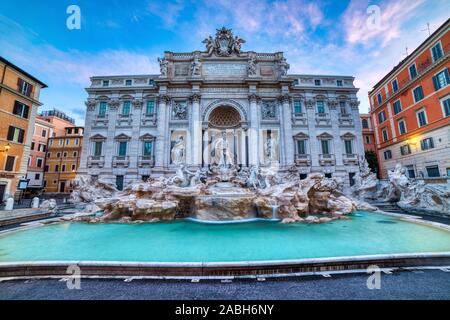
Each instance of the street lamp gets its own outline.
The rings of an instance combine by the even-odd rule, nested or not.
[[[7,153],[10,149],[11,147],[9,143],[5,146],[5,149],[4,150],[0,150],[0,152],[4,152]]]

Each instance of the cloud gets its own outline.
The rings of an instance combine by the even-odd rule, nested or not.
[[[160,18],[163,22],[166,27],[173,27],[177,25],[178,19],[181,13],[185,6],[185,2],[181,0],[177,0],[170,2],[167,1],[159,2],[152,0],[148,2],[147,7],[148,12]]]
[[[376,6],[369,7],[368,0],[352,0],[343,17],[343,22],[346,34],[346,39],[349,43],[358,44],[358,43],[371,46],[378,45],[385,47],[393,40],[402,36],[401,27],[426,0],[395,0],[389,2],[385,1]],[[369,8],[375,8],[372,10]]]

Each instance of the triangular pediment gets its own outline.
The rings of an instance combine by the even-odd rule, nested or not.
[[[114,139],[117,140],[130,140],[131,138],[131,137],[127,135],[122,133],[122,134],[117,135]]]
[[[353,133],[349,132],[346,133],[342,135],[341,136],[342,139],[354,139],[355,137],[355,135]]]
[[[155,140],[156,138],[156,137],[148,133],[145,134],[139,137],[141,138],[138,139],[143,140]]]
[[[93,136],[89,139],[94,140],[106,140],[106,137],[100,134],[97,134]]]
[[[324,132],[317,136],[318,139],[333,139],[333,136],[330,134],[326,132]]]
[[[309,135],[305,134],[307,133],[299,132],[301,133],[297,133],[294,137],[294,139],[301,140],[309,139]]]

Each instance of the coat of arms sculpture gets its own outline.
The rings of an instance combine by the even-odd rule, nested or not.
[[[245,40],[237,36],[233,36],[232,30],[222,27],[221,29],[217,29],[216,35],[214,39],[210,36],[203,41],[206,46],[208,57],[214,53],[219,56],[229,56],[233,54],[233,53],[239,55],[241,52],[241,47],[242,43],[245,43]]]

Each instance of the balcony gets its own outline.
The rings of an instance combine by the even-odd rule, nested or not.
[[[292,118],[292,122],[294,125],[307,126],[307,117],[306,113],[294,113]]]
[[[88,168],[96,167],[100,168],[103,168],[104,166],[105,161],[104,160],[104,156],[89,156],[88,159],[87,164]]]
[[[330,166],[335,165],[335,155],[333,154],[319,154],[319,164],[322,166]]]
[[[150,156],[139,156],[138,162],[138,166],[141,167],[153,167],[154,165],[154,158],[151,154]]]
[[[142,124],[142,126],[156,126],[157,122],[157,115],[156,113],[152,113],[150,114],[144,114],[141,120]]]
[[[113,158],[112,165],[114,168],[119,167],[125,167],[125,168],[129,166],[130,161],[129,160],[129,156],[114,156]]]
[[[329,114],[327,113],[316,113],[316,126],[331,126],[331,119]]]
[[[97,114],[94,118],[93,123],[93,127],[107,127],[109,122],[107,116],[105,115],[99,115]]]
[[[339,120],[339,126],[342,127],[352,127],[354,126],[354,122],[352,116],[353,115],[348,113],[344,114],[341,113],[340,112],[338,122]]]
[[[344,165],[357,165],[359,164],[358,155],[356,154],[343,154],[342,156]]]
[[[132,116],[131,114],[125,115],[120,114],[118,117],[118,119],[116,121],[116,126],[119,127],[130,127],[132,124]]]
[[[311,164],[311,159],[309,154],[296,154],[295,157],[295,164],[298,166],[310,166]]]

